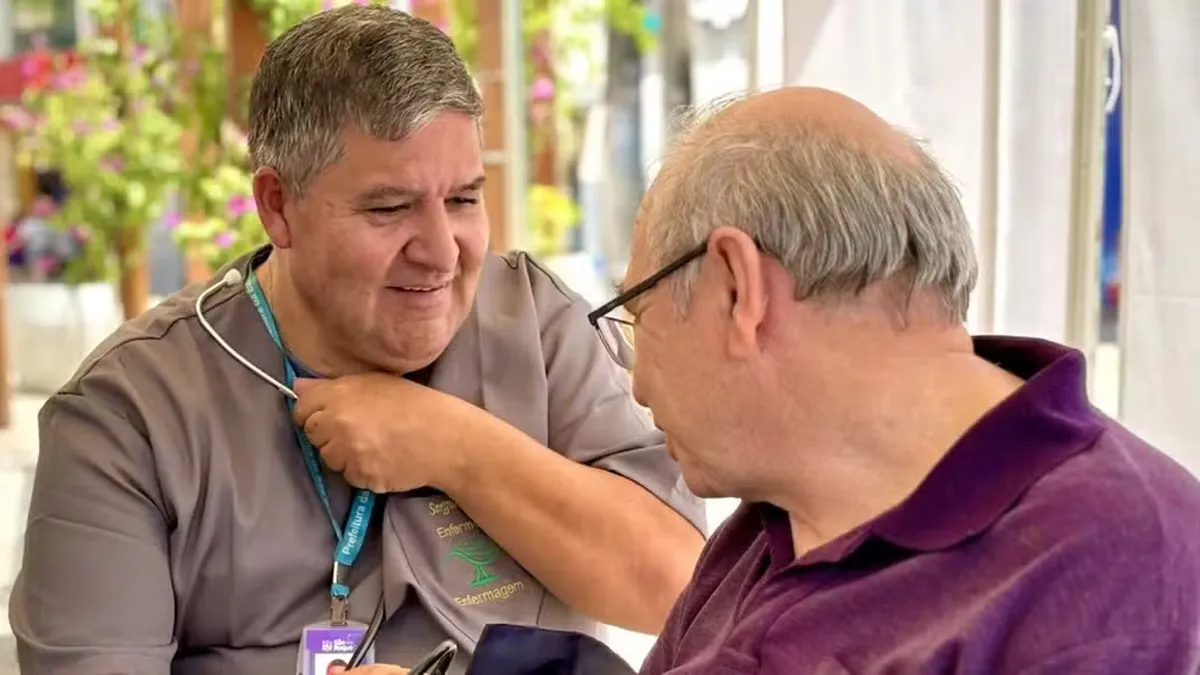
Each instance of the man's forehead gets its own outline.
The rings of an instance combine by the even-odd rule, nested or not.
[[[623,291],[640,282],[646,275],[645,267],[650,245],[648,215],[645,202],[644,201],[635,218],[631,234],[631,242],[630,255],[624,278],[619,288]]]
[[[366,184],[359,193],[359,197],[366,200],[396,198],[410,198],[423,196],[429,189],[429,185],[423,185],[421,180],[409,182],[375,182]],[[473,192],[482,189],[486,177],[481,173],[473,177],[461,179],[451,183],[446,192],[452,193]]]

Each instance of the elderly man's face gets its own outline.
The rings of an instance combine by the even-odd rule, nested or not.
[[[670,281],[665,281],[635,300],[627,309],[635,316],[633,386],[635,398],[651,410],[656,424],[666,434],[668,451],[680,463],[685,481],[693,492],[702,497],[726,496],[729,490],[724,484],[728,471],[725,464],[733,458],[720,440],[722,408],[726,392],[722,391],[721,356],[716,332],[705,314],[694,312],[698,298],[693,299],[692,308],[683,316],[677,312]],[[647,221],[642,218],[637,229],[626,284],[627,288],[655,273],[642,241]],[[689,264],[697,266],[704,264],[702,259]]]
[[[469,311],[488,246],[488,221],[482,202],[483,165],[477,123],[467,115],[447,112],[402,141],[382,141],[350,127],[342,135],[343,151],[340,160],[316,178],[299,201],[290,202],[285,214],[291,229],[292,274],[301,295],[326,323],[324,327],[340,346],[364,362],[401,372],[418,370],[440,356]]]

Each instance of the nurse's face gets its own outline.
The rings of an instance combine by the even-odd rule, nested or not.
[[[489,226],[482,200],[483,167],[479,133],[475,120],[465,115],[446,112],[402,141],[385,141],[349,127],[343,134],[341,159],[313,180],[300,199],[290,203],[284,214],[291,230],[289,268],[298,292],[340,350],[368,365],[405,373],[425,367],[443,352],[471,308],[488,246]]]

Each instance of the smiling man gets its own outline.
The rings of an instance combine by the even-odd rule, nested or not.
[[[410,665],[448,637],[469,657],[485,623],[514,623],[593,632],[599,621],[656,634],[690,574],[702,544],[702,506],[683,486],[658,432],[631,398],[627,376],[612,362],[586,320],[586,303],[525,255],[488,255],[488,223],[482,203],[481,100],[450,40],[427,22],[382,7],[351,6],[316,15],[269,45],[252,88],[249,121],[256,207],[272,244],[222,269],[209,285],[185,290],[121,329],[94,353],[41,411],[41,448],[22,568],[10,609],[23,674],[101,675],[310,673],[359,638],[378,606],[383,617],[374,659],[381,664]],[[403,672],[380,664],[369,672]]]

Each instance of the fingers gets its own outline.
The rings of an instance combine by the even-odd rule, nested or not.
[[[294,416],[298,424],[305,425],[310,416],[325,407],[326,392],[332,383],[313,379],[299,378],[292,384],[298,398],[294,407]]]
[[[322,448],[331,442],[334,436],[333,421],[328,411],[318,410],[310,415],[304,420],[300,422],[309,441],[317,448]]]
[[[322,446],[318,446],[322,461],[330,470],[340,473],[344,473],[348,482],[355,484],[351,477],[355,474],[354,467],[348,467],[348,454],[342,450],[342,445],[335,443],[330,443]]]

